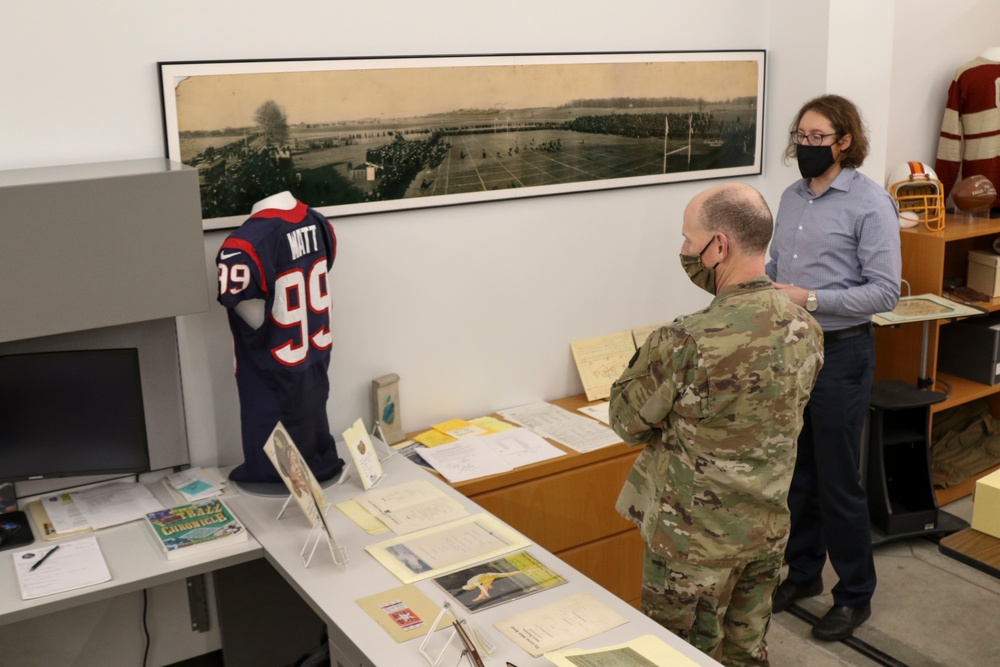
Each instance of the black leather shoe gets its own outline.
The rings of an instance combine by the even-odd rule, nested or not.
[[[812,629],[812,634],[818,639],[826,641],[835,641],[845,639],[851,636],[855,628],[868,619],[871,614],[870,603],[860,607],[854,608],[836,605],[832,607]]]
[[[772,613],[778,613],[787,609],[797,600],[802,598],[815,596],[823,593],[823,584],[822,580],[817,580],[808,584],[800,585],[794,583],[787,579],[781,582],[775,591],[772,602]]]

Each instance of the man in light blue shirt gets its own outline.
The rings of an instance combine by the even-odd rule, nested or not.
[[[791,533],[785,556],[790,571],[776,592],[772,609],[776,613],[788,608],[795,600],[823,592],[822,572],[828,555],[839,580],[832,590],[834,605],[813,628],[813,635],[822,640],[842,640],[869,617],[876,580],[865,491],[861,483],[859,465],[862,435],[871,395],[875,358],[871,314],[893,309],[898,301],[901,272],[899,225],[895,202],[883,188],[857,170],[868,153],[868,141],[860,114],[853,103],[833,94],[807,101],[793,122],[786,157],[796,159],[803,179],[792,184],[781,196],[766,272],[778,289],[813,315],[824,329],[825,362],[805,411],[789,498]]]

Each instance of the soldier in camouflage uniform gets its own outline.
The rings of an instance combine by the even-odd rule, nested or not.
[[[765,636],[789,530],[787,499],[804,407],[823,361],[823,331],[813,318],[774,288],[764,272],[765,254],[774,224],[766,203],[758,192],[747,185],[727,184],[705,191],[693,199],[684,212],[681,262],[692,281],[716,296],[707,309],[680,318],[650,335],[612,389],[610,411],[612,428],[629,444],[645,444],[615,505],[618,512],[638,525],[646,546],[641,603],[645,613],[699,649],[727,665],[768,665]]]

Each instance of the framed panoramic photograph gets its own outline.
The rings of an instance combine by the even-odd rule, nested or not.
[[[242,223],[256,201],[285,190],[329,217],[333,217],[761,173],[765,51],[742,51],[402,57],[206,62],[164,62],[159,64],[167,158],[198,168],[204,229],[232,228]]]

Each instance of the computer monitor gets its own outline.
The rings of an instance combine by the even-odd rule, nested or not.
[[[42,352],[0,356],[0,482],[105,474],[136,474],[149,470],[149,456],[137,348]]]

